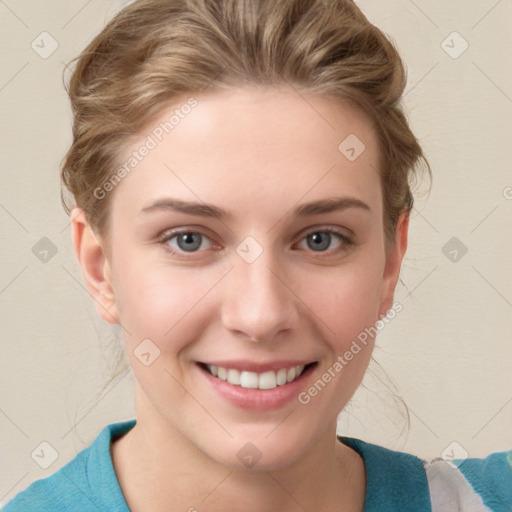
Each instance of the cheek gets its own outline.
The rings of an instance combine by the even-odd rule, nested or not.
[[[125,338],[132,350],[146,338],[151,340],[163,351],[179,352],[193,339],[199,339],[223,306],[222,290],[226,283],[218,287],[228,269],[222,266],[206,268],[175,265],[169,266],[164,262],[142,256],[123,244],[123,240],[117,239],[118,251],[113,256],[112,265],[116,304],[125,333]],[[307,272],[291,272],[287,278],[294,293],[287,299],[295,302],[295,306],[303,312],[304,326],[315,324],[317,332],[338,353],[343,353],[354,339],[377,319],[382,275],[382,261],[376,261],[373,250],[359,251],[357,256],[338,266],[310,268]]]
[[[336,272],[313,279],[314,286],[308,286],[304,301],[314,312],[327,339],[331,340],[334,349],[340,353],[346,350],[357,336],[378,319],[380,301],[381,281],[382,272],[379,264],[363,265],[360,260],[358,263],[341,268]]]
[[[163,351],[179,352],[190,340],[200,336],[201,329],[205,327],[212,312],[208,297],[210,291],[223,275],[220,271],[201,272],[196,269],[181,267],[170,267],[158,262],[146,262],[126,259],[119,261],[116,283],[116,302],[122,324],[125,329],[125,338],[129,345],[133,348],[144,339],[150,339]]]

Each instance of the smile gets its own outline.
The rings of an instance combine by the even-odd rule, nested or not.
[[[248,389],[258,389],[265,390],[274,389],[279,386],[283,386],[292,382],[298,378],[304,371],[316,363],[281,368],[277,370],[271,370],[260,373],[223,367],[214,365],[201,363],[200,366],[207,371],[213,376],[232,385]]]
[[[196,367],[205,380],[209,388],[224,400],[237,408],[253,411],[270,411],[279,409],[293,402],[303,389],[318,365],[318,361],[299,359],[291,360],[257,361],[249,359],[243,360],[221,360],[204,362],[196,361]]]

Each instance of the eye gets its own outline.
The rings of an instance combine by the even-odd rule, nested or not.
[[[347,246],[353,245],[353,241],[347,236],[338,230],[331,228],[322,228],[324,229],[319,229],[309,232],[301,241],[306,241],[307,247],[313,250],[313,252],[326,252],[333,240],[333,237],[338,239],[340,242],[335,252],[348,248]]]
[[[201,232],[188,229],[182,229],[180,230],[172,230],[164,232],[157,241],[163,245],[167,250],[173,254],[196,253],[210,248],[214,245],[208,236]],[[323,228],[311,231],[302,238],[300,242],[306,243],[307,247],[313,251],[322,253],[329,252],[329,248],[333,242],[333,238],[338,240],[338,246],[331,252],[339,252],[345,250],[354,243],[347,235],[333,228]]]
[[[205,234],[197,231],[187,230],[177,230],[175,231],[166,231],[158,240],[159,242],[165,245],[168,250],[173,253],[191,253],[198,252],[199,249],[206,249],[210,247],[206,244],[202,243],[210,240]]]

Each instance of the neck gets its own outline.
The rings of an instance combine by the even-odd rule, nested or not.
[[[212,512],[231,510],[243,510],[247,512],[259,512],[263,510],[279,510],[285,512],[310,510],[321,511],[362,511],[366,484],[364,466],[359,454],[337,440],[335,424],[301,457],[283,468],[256,471],[256,466],[247,470],[234,469],[219,463],[197,448],[192,442],[166,422],[153,407],[137,408],[137,423],[127,434],[112,444],[112,459],[121,488],[131,511],[155,510],[199,512],[205,510]]]

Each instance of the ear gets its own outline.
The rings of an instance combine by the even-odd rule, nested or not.
[[[395,236],[390,246],[386,259],[383,276],[381,300],[379,313],[379,317],[385,316],[387,312],[393,305],[394,293],[400,272],[401,264],[407,248],[409,219],[409,212],[405,212],[400,215],[396,227]]]
[[[85,212],[80,208],[74,208],[71,213],[73,246],[81,268],[82,273],[100,316],[107,322],[112,324],[119,323],[119,318],[116,306],[114,291],[111,281],[111,273],[110,264],[106,256],[102,245],[94,233],[88,222]]]

